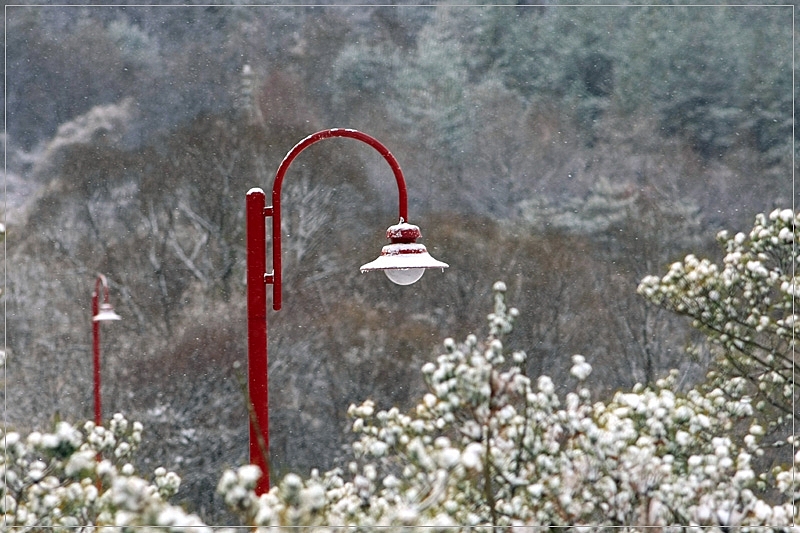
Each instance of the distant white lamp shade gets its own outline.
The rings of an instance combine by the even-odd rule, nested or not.
[[[393,243],[383,247],[380,256],[375,260],[360,267],[361,272],[366,272],[378,270],[382,270],[391,281],[399,285],[410,285],[419,280],[427,269],[436,268],[448,268],[448,264],[434,259],[428,252],[424,245],[416,243]]]
[[[112,305],[108,303],[102,303],[99,307],[98,313],[92,318],[94,322],[108,321],[121,320],[121,318],[114,310]]]

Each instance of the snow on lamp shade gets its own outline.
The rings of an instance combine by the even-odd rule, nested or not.
[[[422,235],[418,227],[401,221],[400,224],[390,226],[387,231],[387,238],[391,239],[391,244],[384,246],[379,257],[375,260],[360,267],[361,272],[365,272],[377,270],[382,270],[391,281],[399,285],[411,285],[420,279],[426,269],[435,268],[448,268],[448,264],[434,259],[427,251],[425,246],[414,241]]]
[[[98,313],[93,317],[93,321],[97,322],[102,321],[106,321],[121,320],[121,317],[117,314],[115,312],[111,304],[107,303],[102,303],[99,307]]]

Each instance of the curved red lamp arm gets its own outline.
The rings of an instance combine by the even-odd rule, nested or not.
[[[109,288],[106,276],[102,274],[98,274],[95,281],[95,287],[93,297],[99,297],[102,289],[103,303],[109,303]],[[93,309],[93,316],[97,315],[98,310]]]
[[[282,301],[282,274],[281,241],[280,196],[282,183],[288,168],[299,153],[320,140],[336,137],[352,138],[363,142],[375,148],[384,158],[390,166],[393,172],[397,183],[399,196],[399,221],[408,221],[407,192],[405,180],[399,164],[396,159],[386,147],[375,138],[356,130],[336,128],[321,131],[313,134],[300,141],[286,155],[278,168],[273,185],[272,196],[272,206],[266,208],[265,215],[273,217],[272,231],[273,235],[273,273],[267,275],[266,281],[273,284],[273,310],[280,310]]]

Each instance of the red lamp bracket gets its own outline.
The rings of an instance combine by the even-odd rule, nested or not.
[[[298,142],[287,154],[279,166],[274,181],[272,193],[272,206],[266,207],[264,211],[265,215],[273,217],[272,226],[273,237],[272,241],[273,273],[272,277],[273,291],[273,310],[280,310],[282,301],[281,221],[280,216],[280,193],[283,180],[289,166],[299,153],[313,144],[324,139],[339,137],[353,138],[371,146],[380,153],[391,167],[397,184],[399,196],[399,220],[408,220],[407,207],[407,191],[404,177],[399,164],[395,158],[387,148],[375,138],[353,129],[332,128],[315,133]]]

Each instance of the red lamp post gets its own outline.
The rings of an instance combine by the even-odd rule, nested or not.
[[[92,315],[93,337],[93,356],[94,400],[94,421],[97,426],[101,425],[102,421],[101,392],[100,351],[100,322],[120,320],[120,316],[114,312],[113,307],[109,301],[109,289],[106,277],[102,274],[98,274],[95,283],[95,288],[92,294]],[[103,302],[99,304],[99,298],[101,289],[103,293]]]
[[[385,146],[373,137],[353,129],[327,129],[308,136],[293,147],[284,158],[277,171],[273,185],[271,206],[267,206],[265,192],[258,187],[248,191],[246,199],[247,319],[248,335],[248,381],[250,408],[250,435],[249,442],[250,462],[260,467],[263,474],[256,487],[256,494],[260,495],[268,491],[270,486],[269,469],[268,359],[267,354],[267,284],[273,285],[273,310],[281,310],[282,292],[280,194],[282,183],[288,167],[301,151],[321,140],[336,137],[352,138],[370,145],[380,153],[391,167],[398,187],[399,199],[399,223],[390,227],[386,233],[392,244],[384,246],[379,258],[362,266],[361,271],[383,270],[392,282],[402,285],[408,285],[418,280],[426,269],[435,268],[445,269],[448,265],[431,257],[423,245],[415,242],[421,235],[418,227],[407,222],[407,194],[404,176],[398,162]],[[272,217],[272,271],[268,273],[266,262],[266,220]]]

